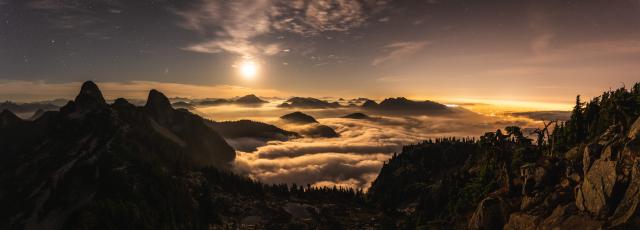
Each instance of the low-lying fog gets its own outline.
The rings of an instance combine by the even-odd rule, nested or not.
[[[393,153],[401,150],[402,145],[415,143],[426,139],[438,137],[476,137],[484,133],[512,125],[517,125],[526,128],[537,127],[539,122],[526,118],[507,116],[486,116],[464,111],[463,115],[449,116],[422,116],[380,115],[364,112],[373,118],[364,120],[343,118],[341,117],[354,112],[363,112],[358,107],[344,107],[332,109],[311,109],[277,108],[282,101],[272,101],[259,107],[246,107],[234,105],[213,106],[204,108],[200,107],[191,111],[204,117],[218,121],[248,119],[273,124],[283,129],[295,132],[304,129],[304,125],[297,125],[283,122],[279,117],[292,112],[299,111],[313,116],[322,124],[332,127],[340,136],[336,138],[316,138],[306,137],[285,141],[273,141],[265,143],[261,141],[244,138],[227,140],[235,149],[256,149],[248,152],[239,151],[234,165],[235,171],[266,183],[295,183],[299,185],[328,186],[342,186],[367,189],[378,173],[382,165]],[[463,111],[464,108],[454,108]]]

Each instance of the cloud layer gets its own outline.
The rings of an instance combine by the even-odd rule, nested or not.
[[[240,152],[236,158],[235,171],[267,183],[295,183],[300,185],[327,186],[342,186],[367,189],[378,174],[382,165],[392,154],[400,151],[403,145],[415,143],[431,138],[447,136],[457,136],[461,137],[474,136],[510,125],[519,125],[525,127],[535,126],[536,122],[526,119],[519,119],[471,115],[462,117],[378,117],[372,120],[359,120],[339,118],[327,118],[319,119],[320,123],[330,126],[340,134],[340,138],[302,138],[284,142],[278,141],[269,142],[252,152]],[[292,129],[291,125],[287,126],[278,124],[282,127]]]

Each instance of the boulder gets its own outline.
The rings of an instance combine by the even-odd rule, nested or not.
[[[598,230],[603,229],[604,223],[603,221],[596,220],[590,217],[581,215],[570,215],[560,226],[562,227],[554,228],[552,229],[571,229],[573,228],[583,230]]]
[[[636,139],[640,138],[640,116],[632,125],[630,128],[628,135],[628,138],[632,140],[636,140]]]
[[[582,164],[583,166],[583,173],[586,174],[594,160],[598,158],[602,150],[603,146],[599,144],[593,143],[586,146],[583,152]]]
[[[616,168],[616,162],[602,159],[598,159],[593,164],[586,174],[583,182],[576,193],[576,205],[580,210],[587,211],[598,216],[607,210],[607,206],[610,200],[617,177]]]
[[[469,222],[468,227],[470,229],[501,229],[507,221],[511,210],[510,205],[503,198],[499,197],[491,197],[491,196],[482,200],[473,214]]]
[[[517,212],[510,215],[509,220],[503,229],[508,230],[533,230],[537,229],[537,226],[541,219],[540,217],[532,215],[522,212]]]
[[[554,229],[561,228],[564,221],[573,214],[576,213],[577,209],[575,205],[576,204],[571,203],[570,204],[564,205],[558,205],[548,217],[544,219],[540,226],[541,229]]]
[[[610,221],[612,227],[621,225],[629,222],[632,216],[637,213],[640,200],[640,161],[636,160],[632,169],[631,180],[622,199],[618,205],[613,215],[611,216]]]

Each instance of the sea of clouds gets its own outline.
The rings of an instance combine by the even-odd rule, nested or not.
[[[536,127],[540,124],[530,119],[507,116],[487,116],[466,112],[461,115],[447,116],[384,116],[368,114],[374,118],[365,120],[340,118],[350,113],[356,112],[358,108],[350,108],[303,110],[277,108],[273,104],[258,108],[246,108],[229,106],[198,109],[197,112],[206,117],[217,120],[228,120],[251,119],[273,124],[285,130],[298,131],[305,128],[304,125],[287,124],[278,117],[291,112],[300,111],[312,115],[322,124],[332,127],[341,136],[336,138],[315,138],[307,137],[283,141],[264,142],[247,138],[226,140],[237,150],[245,150],[249,149],[255,151],[238,151],[234,166],[235,172],[266,183],[295,183],[299,185],[326,186],[338,186],[367,189],[378,174],[383,164],[395,153],[399,153],[404,145],[416,143],[427,139],[441,137],[475,137],[514,124],[525,128]]]

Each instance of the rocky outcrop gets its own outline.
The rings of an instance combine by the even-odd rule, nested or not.
[[[616,184],[617,175],[616,170],[616,162],[598,158],[588,170],[582,183],[576,193],[576,205],[580,210],[589,212],[595,215],[606,215],[608,211],[607,208],[611,200],[614,187]]]
[[[640,118],[638,118],[632,125],[627,136],[631,140],[636,140],[640,139]]]
[[[562,167],[565,173],[551,176],[560,178],[559,183],[547,181],[541,184],[536,183],[541,177],[536,176],[537,166],[523,166],[523,195],[520,199],[521,210],[511,214],[505,229],[563,229],[572,226],[578,226],[582,229],[622,228],[635,228],[640,222],[639,212],[640,198],[640,147],[637,134],[640,130],[636,126],[640,123],[636,122],[629,130],[628,134],[620,133],[621,129],[617,126],[611,126],[602,135],[586,144],[570,149],[569,152],[582,153],[580,162],[567,159]],[[554,191],[547,194],[539,192],[554,186]]]
[[[504,227],[505,230],[534,230],[538,228],[536,227],[541,220],[540,217],[521,212],[517,212],[510,215],[508,221]],[[494,229],[499,229],[497,228],[491,228]]]
[[[619,204],[614,213],[610,218],[611,222],[611,226],[619,226],[629,222],[635,218],[637,224],[639,218],[638,215],[638,206],[640,202],[640,162],[636,159],[633,163],[631,176],[631,180],[622,199]]]
[[[511,213],[511,209],[510,205],[504,199],[500,197],[487,197],[481,201],[469,221],[468,229],[498,229],[502,228],[509,219],[509,213]]]
[[[171,121],[173,117],[173,109],[169,100],[165,95],[154,89],[152,89],[149,93],[146,104],[144,106],[148,113],[154,117],[159,122],[165,124]]]

